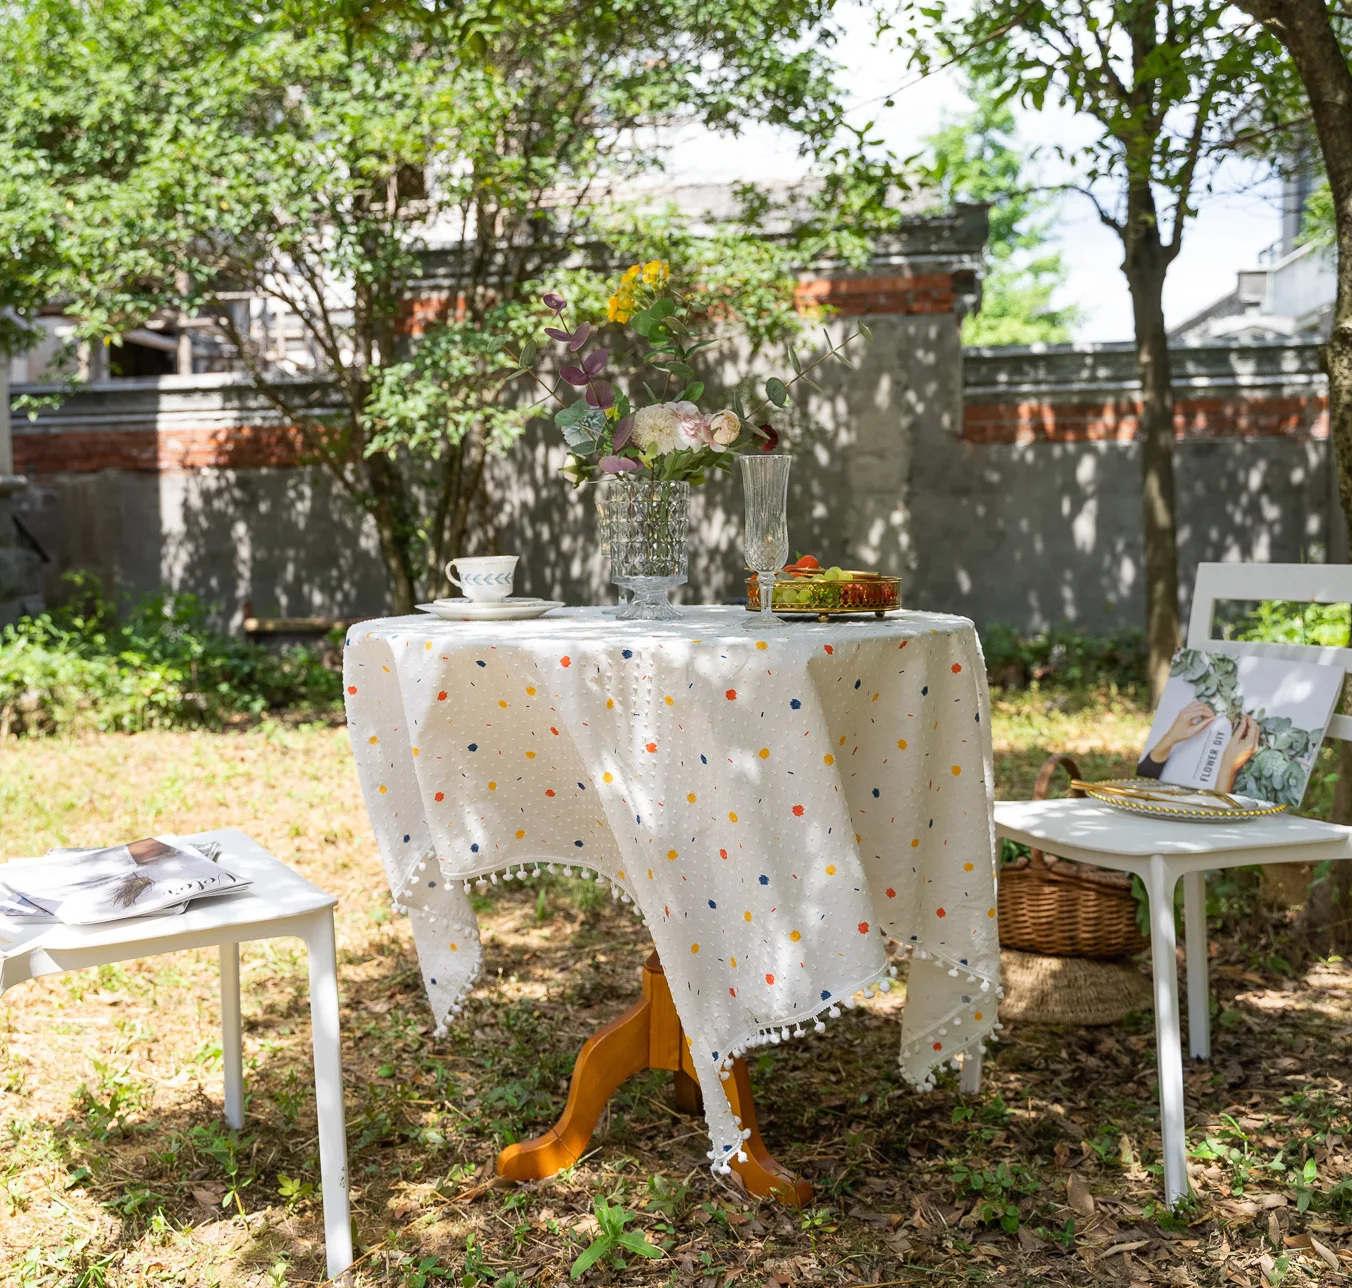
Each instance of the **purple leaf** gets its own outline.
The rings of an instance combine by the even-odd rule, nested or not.
[[[570,333],[561,329],[553,327],[545,327],[545,334],[556,341],[567,343],[571,338]]]
[[[543,302],[556,314],[560,313],[566,306],[566,300],[558,294],[552,293],[546,293],[543,297]]]
[[[588,385],[589,377],[581,367],[569,366],[562,369],[560,373],[563,379],[573,386],[580,387]]]
[[[600,458],[599,467],[603,472],[612,473],[632,472],[639,471],[642,467],[638,461],[613,455]]]
[[[584,370],[590,375],[596,375],[602,370],[606,363],[609,352],[604,348],[598,348],[584,358],[582,365]]]
[[[587,322],[583,322],[578,326],[569,343],[569,350],[576,353],[586,343],[591,331],[591,325]]]
[[[632,435],[634,423],[634,414],[628,414],[617,423],[613,439],[614,449],[618,451],[628,443]]]
[[[602,410],[607,409],[613,405],[615,400],[615,392],[613,386],[605,381],[595,381],[588,386],[585,396],[587,403]]]

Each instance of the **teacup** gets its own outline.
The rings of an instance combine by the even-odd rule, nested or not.
[[[461,590],[467,599],[479,602],[499,602],[506,599],[512,592],[514,574],[519,555],[504,556],[462,557],[450,560],[445,569],[448,579]]]

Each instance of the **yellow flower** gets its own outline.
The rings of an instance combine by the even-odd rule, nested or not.
[[[627,323],[632,315],[633,299],[626,292],[608,297],[608,319],[612,322]]]
[[[642,269],[640,265],[636,264],[625,271],[621,281],[627,284],[635,282],[639,279]]]
[[[670,276],[669,266],[661,260],[654,259],[642,266],[642,278],[645,284],[660,288],[666,284]]]

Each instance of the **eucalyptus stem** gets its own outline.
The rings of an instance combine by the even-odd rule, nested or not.
[[[865,334],[862,330],[857,329],[854,333],[841,341],[839,345],[831,342],[830,347],[816,359],[800,370],[789,380],[783,383],[786,391],[810,372],[830,358],[836,356],[856,339],[864,338]],[[767,397],[748,412],[747,421],[753,420],[757,414],[770,404],[771,400]]]

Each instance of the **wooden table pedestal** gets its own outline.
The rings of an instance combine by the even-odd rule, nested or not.
[[[553,1128],[537,1139],[506,1147],[498,1157],[498,1174],[513,1181],[549,1177],[577,1162],[583,1155],[607,1101],[623,1081],[647,1068],[673,1072],[676,1107],[686,1113],[702,1111],[702,1092],[658,954],[654,951],[642,967],[642,1000],[590,1037],[577,1057],[565,1110]],[[743,1142],[747,1162],[731,1162],[749,1193],[758,1197],[773,1196],[790,1206],[804,1206],[812,1197],[811,1186],[772,1158],[759,1134],[749,1078],[743,1059],[735,1060],[725,1087],[733,1110],[751,1135]]]

